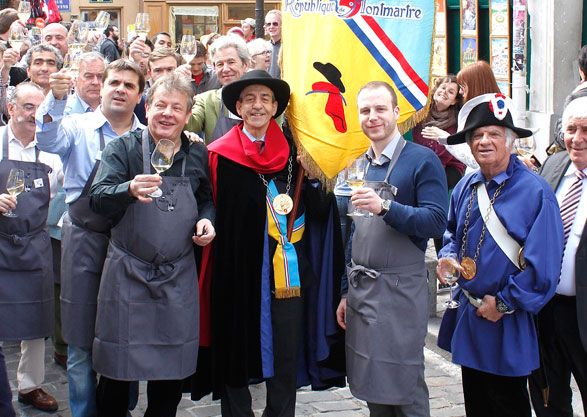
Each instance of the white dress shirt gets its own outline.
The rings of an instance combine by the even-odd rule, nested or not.
[[[575,217],[563,255],[560,280],[555,293],[567,296],[576,296],[575,277],[575,263],[576,251],[587,220],[587,178],[582,179],[582,192],[581,196]],[[556,191],[556,196],[560,207],[570,187],[576,180],[576,173],[577,169],[572,162],[568,168]],[[587,168],[582,171],[587,174]]]
[[[3,140],[6,129],[8,129],[9,148],[9,159],[28,162],[36,162],[36,140],[34,140],[25,147],[21,141],[14,136],[11,127],[11,122],[6,126],[0,127],[0,140],[1,142]],[[57,184],[63,184],[63,173],[62,164],[59,156],[41,151],[39,154],[39,161],[45,164],[51,168],[51,172],[48,174],[50,185],[51,199],[57,194],[58,188]],[[0,159],[3,157],[3,150],[0,142]]]

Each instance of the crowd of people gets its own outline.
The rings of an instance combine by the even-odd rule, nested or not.
[[[428,276],[424,258],[429,239],[434,239],[438,256],[437,279],[459,276],[453,298],[461,305],[445,311],[437,343],[461,366],[466,415],[530,417],[532,406],[537,416],[572,416],[570,377],[572,373],[583,396],[587,395],[587,179],[587,100],[582,83],[569,97],[546,161],[516,156],[515,143],[533,132],[517,125],[512,101],[500,93],[488,63],[481,61],[435,81],[427,108],[407,140],[399,132],[400,109],[395,89],[384,81],[370,81],[357,92],[358,121],[369,142],[364,187],[344,188],[344,171],[333,193],[327,192],[298,153],[284,113],[290,99],[290,86],[280,78],[281,13],[273,9],[264,17],[268,41],[254,37],[255,20],[249,18],[223,36],[213,32],[200,38],[194,59],[184,63],[168,33],[158,33],[151,39],[131,38],[125,51],[119,49],[117,28],[108,26],[101,46],[80,55],[77,77],[61,67],[68,51],[67,28],[56,22],[43,28],[41,44],[30,47],[24,56],[0,45],[0,141],[0,340],[20,342],[21,354],[17,371],[18,401],[48,412],[58,410],[57,400],[44,391],[45,338],[52,336],[55,361],[67,370],[70,408],[73,417],[124,417],[137,405],[137,381],[147,381],[147,417],[175,416],[183,393],[189,392],[194,402],[210,393],[220,401],[222,416],[253,416],[250,384],[266,381],[265,416],[295,416],[296,388],[308,385],[317,390],[348,385],[353,395],[366,402],[372,416],[430,416],[429,394],[424,373],[424,351],[428,314]],[[0,416],[14,416],[4,357],[0,347]],[[16,11],[0,10],[0,39],[18,22]],[[579,58],[582,80],[587,72],[587,46]],[[20,170],[25,176],[18,186],[6,184]],[[365,216],[346,216],[356,208]]]

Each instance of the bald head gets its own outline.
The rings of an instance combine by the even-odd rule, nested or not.
[[[42,30],[42,34],[43,42],[51,45],[58,49],[62,56],[64,58],[68,51],[67,36],[67,30],[64,26],[59,23],[51,23]]]

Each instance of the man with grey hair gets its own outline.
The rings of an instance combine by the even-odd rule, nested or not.
[[[58,407],[56,400],[41,388],[45,374],[45,337],[51,335],[53,328],[54,307],[52,262],[47,219],[49,200],[56,195],[58,183],[63,181],[63,174],[59,158],[54,155],[38,151],[36,147],[34,115],[44,98],[44,90],[33,82],[25,82],[18,85],[11,94],[8,105],[11,118],[7,126],[0,128],[1,153],[0,172],[0,184],[6,184],[11,168],[24,170],[24,190],[18,198],[2,189],[0,196],[0,212],[5,216],[0,216],[0,306],[0,340],[21,341],[21,355],[16,376],[19,390],[18,400],[44,411],[55,411]],[[4,217],[12,212],[14,217]]]
[[[157,80],[146,95],[148,129],[128,132],[106,146],[102,155],[102,162],[91,187],[90,206],[97,213],[108,218],[113,224],[108,252],[101,278],[96,321],[96,333],[93,345],[94,368],[101,376],[97,391],[98,417],[124,416],[128,405],[129,380],[148,380],[148,405],[146,416],[174,416],[182,394],[182,380],[196,372],[199,334],[199,306],[197,270],[194,255],[194,244],[205,247],[216,236],[213,224],[215,213],[209,176],[207,149],[202,143],[191,143],[182,130],[190,115],[193,93],[189,78],[173,73]],[[151,162],[151,157],[167,141],[170,149],[165,154],[168,162]],[[165,172],[155,169],[160,165],[167,165]]]
[[[49,92],[51,88],[49,80],[51,74],[55,73],[61,69],[63,65],[63,58],[60,52],[53,46],[46,44],[39,44],[29,49],[24,58],[24,62],[27,68],[27,74],[30,81],[34,82],[43,88],[45,92],[45,96]]]
[[[206,145],[224,135],[233,127],[242,121],[240,117],[228,111],[222,102],[221,97],[222,88],[215,90],[210,90],[196,96],[196,102],[192,110],[192,114],[186,127],[187,130],[197,133],[204,132]],[[239,79],[249,70],[250,58],[245,41],[239,37],[229,36],[220,36],[212,45],[210,49],[211,59],[219,82],[223,87],[230,83]]]
[[[454,296],[459,304],[445,311],[438,339],[439,346],[452,352],[453,361],[461,366],[466,415],[479,416],[505,416],[530,417],[531,411],[527,388],[528,375],[539,367],[539,354],[534,317],[547,303],[553,295],[559,278],[564,234],[556,197],[546,182],[526,167],[512,152],[515,137],[529,137],[532,131],[514,126],[512,116],[513,102],[502,94],[486,94],[468,101],[459,112],[457,133],[447,137],[448,144],[468,143],[480,169],[463,178],[452,192],[447,228],[444,237],[444,247],[440,250],[437,274],[441,282],[456,275],[459,286]]]
[[[574,376],[582,396],[583,410],[587,415],[587,217],[587,97],[580,97],[570,102],[563,112],[562,122],[565,150],[548,157],[540,174],[554,190],[558,201],[565,234],[565,241],[560,278],[554,296],[538,315],[539,338],[544,366],[550,392],[548,407],[545,407],[541,394],[541,381],[537,375],[532,375],[530,382],[530,391],[535,412],[538,417],[560,416],[573,417],[572,394],[570,386],[570,375]]]
[[[51,23],[42,29],[42,41],[44,44],[48,44],[58,49],[63,58],[68,53],[67,30],[61,23]]]

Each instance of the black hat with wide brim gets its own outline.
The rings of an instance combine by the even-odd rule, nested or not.
[[[458,132],[447,137],[447,143],[450,145],[460,144],[465,142],[467,133],[481,127],[496,125],[508,128],[515,132],[520,138],[532,136],[533,132],[527,129],[516,127],[513,123],[512,111],[513,105],[512,100],[500,94],[487,94],[476,97],[465,104],[459,113],[458,120]]]
[[[271,77],[269,73],[263,70],[251,70],[244,74],[240,79],[228,84],[222,88],[222,99],[224,104],[229,111],[238,116],[236,105],[242,91],[247,87],[253,85],[263,85],[271,89],[278,104],[276,113],[272,118],[276,118],[283,113],[289,101],[290,93],[290,88],[287,82],[280,79]]]

